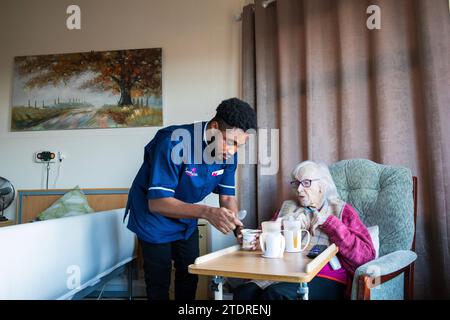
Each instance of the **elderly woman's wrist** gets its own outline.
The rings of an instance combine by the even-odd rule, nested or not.
[[[326,222],[330,216],[330,214],[326,213],[325,214],[321,214],[319,217],[318,221],[318,225],[320,226],[326,223]]]

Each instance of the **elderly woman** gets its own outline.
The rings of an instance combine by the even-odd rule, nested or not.
[[[341,265],[340,269],[334,270],[328,263],[309,284],[309,299],[316,300],[343,299],[346,293],[346,286],[350,284],[355,271],[359,266],[375,258],[375,250],[368,231],[360,219],[355,209],[349,204],[339,199],[336,187],[327,166],[310,161],[305,161],[296,166],[292,173],[292,185],[297,194],[297,202],[290,206],[284,205],[274,218],[281,219],[296,219],[302,221],[302,227],[309,230],[312,236],[311,244],[329,244],[334,243],[340,248],[337,257]],[[297,295],[298,284],[281,282],[255,281],[250,281],[239,286],[233,291],[235,300],[261,299],[267,300],[296,299]]]

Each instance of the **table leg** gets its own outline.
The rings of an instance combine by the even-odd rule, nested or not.
[[[134,261],[130,261],[128,265],[128,272],[127,276],[128,280],[128,299],[131,300],[133,299],[133,265]]]
[[[308,300],[309,298],[309,289],[307,283],[300,283],[298,288],[297,293],[298,300]]]
[[[223,283],[224,281],[223,277],[219,276],[214,276],[212,280],[212,282],[211,287],[214,292],[214,300],[223,300]]]

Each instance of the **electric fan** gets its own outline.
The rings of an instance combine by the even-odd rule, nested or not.
[[[9,220],[4,216],[4,210],[9,207],[12,203],[14,199],[15,195],[15,190],[11,182],[6,179],[2,177],[0,177],[0,213],[1,211],[0,219],[0,223],[1,221],[5,221]]]

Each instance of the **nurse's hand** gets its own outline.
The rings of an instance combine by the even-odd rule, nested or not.
[[[234,231],[235,235],[237,239],[238,243],[242,245],[243,239],[242,230],[245,228],[242,226],[237,227]]]
[[[227,234],[232,231],[238,226],[242,226],[242,222],[238,219],[237,219],[235,215],[232,211],[228,209],[223,207],[219,208],[210,207],[205,217],[210,223],[220,231],[225,234]]]

